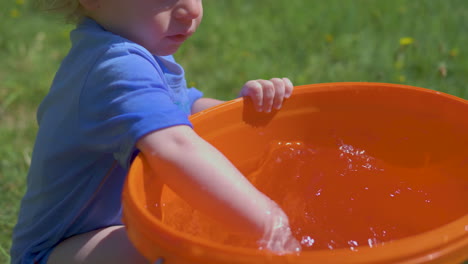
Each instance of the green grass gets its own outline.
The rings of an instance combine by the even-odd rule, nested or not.
[[[206,95],[222,99],[230,99],[237,95],[240,87],[249,79],[266,78],[287,76],[297,85],[326,82],[357,81],[400,83],[434,89],[468,99],[468,2],[464,0],[397,0],[391,1],[369,0],[330,0],[326,1],[300,0],[285,1],[281,0],[262,1],[258,0],[205,0],[205,17],[198,31],[175,56],[185,68],[188,82],[204,91]],[[36,130],[35,111],[46,92],[60,62],[69,47],[67,34],[72,27],[63,23],[60,18],[34,10],[31,0],[5,0],[0,2],[0,209],[0,263],[9,263],[8,251],[11,244],[11,230],[15,223],[20,199],[24,191],[26,173],[28,168]],[[410,44],[404,45],[399,42],[408,37]]]

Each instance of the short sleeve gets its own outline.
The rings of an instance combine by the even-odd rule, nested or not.
[[[203,93],[199,90],[193,87],[188,89],[188,93],[189,105],[192,106],[195,101],[199,99],[203,96]]]
[[[80,134],[84,137],[81,141],[86,143],[85,147],[92,151],[112,153],[121,166],[127,169],[135,149],[136,142],[143,136],[153,131],[177,125],[191,125],[187,114],[175,104],[173,96],[170,92],[161,70],[157,63],[150,54],[136,48],[120,47],[108,50],[97,62],[87,79],[80,97],[78,125],[82,130]]]

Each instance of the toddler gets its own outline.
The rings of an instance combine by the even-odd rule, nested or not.
[[[225,224],[229,230],[242,233],[259,241],[259,247],[281,254],[298,251],[298,243],[292,236],[286,215],[275,203],[255,188],[222,154],[193,131],[188,117],[192,114],[223,102],[215,99],[204,98],[199,90],[187,87],[183,69],[171,56],[196,30],[202,18],[202,0],[42,0],[50,8],[63,10],[77,25],[70,35],[72,46],[57,72],[49,93],[39,106],[37,116],[39,127],[27,180],[27,191],[22,200],[18,220],[14,230],[11,255],[13,264],[95,263],[148,263],[131,244],[121,221],[121,192],[129,166],[136,154],[141,152],[155,170],[164,170],[170,172],[161,176],[162,180],[195,208]],[[286,78],[274,78],[269,80],[253,80],[245,83],[239,94],[252,99],[258,111],[270,112],[274,108],[279,109],[284,99],[290,96],[294,85]]]

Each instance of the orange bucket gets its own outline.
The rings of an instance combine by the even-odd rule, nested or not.
[[[282,109],[271,113],[256,113],[249,100],[237,99],[206,110],[190,117],[196,132],[222,152],[247,176],[258,168],[272,142],[301,142],[314,147],[318,157],[332,147],[349,147],[339,157],[350,154],[349,149],[385,164],[392,168],[392,174],[376,181],[377,185],[386,188],[387,181],[396,183],[410,182],[412,186],[443,186],[449,177],[453,184],[440,195],[444,206],[435,207],[433,214],[422,214],[408,202],[403,201],[398,209],[388,209],[385,204],[383,211],[395,210],[385,214],[393,219],[403,219],[407,226],[420,228],[418,232],[410,233],[375,244],[354,244],[348,247],[324,248],[315,249],[304,247],[298,255],[275,255],[255,248],[220,242],[225,232],[213,223],[202,223],[208,220],[195,212],[165,185],[161,183],[140,155],[136,157],[130,169],[123,193],[123,217],[130,239],[141,253],[151,262],[163,258],[165,264],[192,263],[226,264],[231,263],[399,263],[460,263],[468,259],[468,101],[454,96],[418,87],[380,83],[329,83],[296,86],[292,96],[284,102]],[[332,195],[339,196],[339,192],[348,189],[336,182],[337,187],[330,188]],[[274,178],[278,186],[288,186],[287,177]],[[376,208],[370,196],[363,200],[365,208]],[[332,221],[347,221],[350,229],[358,224],[337,216]],[[327,171],[336,171],[337,164],[325,164]],[[386,193],[392,197],[398,193],[390,193],[383,189],[374,193]],[[288,215],[299,211],[282,207]],[[278,189],[266,195],[280,197],[277,192],[283,191]],[[321,166],[326,160],[316,160],[317,166]],[[315,189],[314,193],[316,199],[322,190]],[[431,202],[426,193],[426,202]],[[263,186],[257,186],[261,191]]]

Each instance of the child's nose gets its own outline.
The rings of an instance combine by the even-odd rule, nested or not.
[[[176,9],[174,15],[176,19],[183,20],[191,20],[197,18],[201,15],[202,9],[202,7],[201,0],[182,0],[179,5]]]

